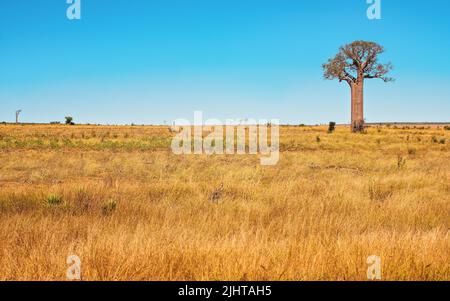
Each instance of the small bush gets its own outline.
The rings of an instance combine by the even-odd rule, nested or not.
[[[446,130],[450,131],[450,126],[444,126],[444,130]]]
[[[330,122],[329,125],[328,129],[328,133],[330,133],[330,134],[334,132],[335,131],[336,123],[337,122]]]
[[[51,206],[58,206],[64,203],[62,196],[54,194],[52,194],[47,197],[45,201],[46,205]]]
[[[320,136],[316,136],[316,142],[319,143],[321,142]]]
[[[108,215],[114,212],[117,206],[117,205],[116,201],[111,199],[104,203],[102,207],[102,211],[103,215]]]
[[[431,139],[432,142],[434,143],[445,144],[446,140],[447,139],[443,138],[438,139],[437,137],[433,136]]]
[[[66,116],[65,119],[65,124],[68,125],[74,125],[73,119],[74,118],[70,116]]]
[[[417,151],[415,148],[408,148],[408,154],[411,155],[415,155]]]

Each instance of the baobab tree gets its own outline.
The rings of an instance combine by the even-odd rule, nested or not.
[[[384,64],[378,63],[378,56],[384,52],[384,48],[376,43],[364,41],[356,41],[340,48],[338,54],[333,58],[328,60],[328,63],[323,64],[324,74],[324,78],[329,80],[338,79],[340,83],[343,81],[347,82],[351,89],[351,128],[353,132],[359,132],[363,131],[364,127],[363,98],[364,100],[364,83],[365,79],[380,79],[387,83],[394,79],[386,76],[392,68],[391,63]]]

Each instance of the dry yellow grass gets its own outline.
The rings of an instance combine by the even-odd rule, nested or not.
[[[369,128],[366,134],[351,134],[347,128],[339,127],[334,134],[326,134],[326,127],[281,127],[281,158],[277,166],[260,166],[257,156],[175,156],[170,151],[171,133],[163,127],[49,126],[43,125],[27,126],[0,125],[0,280],[65,280],[68,254],[76,254],[82,259],[82,280],[366,280],[367,256],[376,255],[382,257],[382,276],[384,280],[450,280],[450,131],[439,128]],[[211,202],[213,193],[217,202]]]

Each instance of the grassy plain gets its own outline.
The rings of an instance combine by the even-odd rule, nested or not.
[[[170,150],[171,134],[167,127],[124,126],[0,125],[0,280],[65,280],[68,255],[75,254],[81,257],[82,280],[366,280],[367,256],[378,255],[382,260],[382,276],[384,280],[450,280],[450,131],[436,126],[370,127],[365,134],[352,134],[347,127],[338,127],[335,133],[327,134],[327,127],[281,127],[280,132],[281,157],[277,166],[260,166],[258,156],[248,155],[209,156],[203,155],[176,156]]]

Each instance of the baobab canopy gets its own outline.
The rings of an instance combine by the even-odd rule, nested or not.
[[[323,64],[324,74],[324,78],[332,80],[337,78],[340,82],[345,81],[351,86],[352,98],[352,130],[356,132],[364,130],[363,95],[364,80],[377,78],[381,79],[385,82],[393,81],[393,78],[386,76],[392,68],[391,63],[382,64],[378,62],[378,56],[384,52],[384,48],[376,43],[365,41],[356,41],[352,43],[342,46],[334,58],[328,60],[327,64]]]
[[[390,63],[384,64],[378,63],[378,55],[384,52],[384,48],[376,43],[364,41],[356,41],[341,47],[338,54],[333,59],[329,59],[328,63],[323,65],[324,71],[324,77],[327,79],[339,79],[340,81],[355,82],[359,79],[366,78],[379,78],[386,82],[392,81],[393,79],[386,76],[389,71],[393,69]]]

